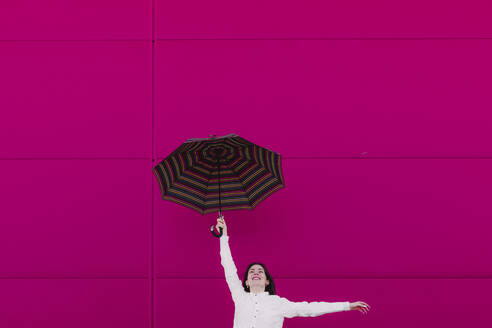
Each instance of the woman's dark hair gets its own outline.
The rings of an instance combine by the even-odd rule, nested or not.
[[[256,264],[262,266],[264,270],[266,277],[267,280],[269,280],[269,284],[265,287],[265,291],[266,291],[271,295],[276,295],[275,285],[273,279],[268,270],[264,264],[257,262],[255,262],[250,264],[245,272],[244,278],[242,283],[243,287],[246,292],[250,292],[250,288],[246,286],[246,282],[248,277],[248,273],[251,267]]]

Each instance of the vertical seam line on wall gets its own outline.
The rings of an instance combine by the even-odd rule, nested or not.
[[[153,177],[154,157],[154,97],[155,93],[154,88],[154,72],[155,68],[154,61],[155,53],[154,55],[155,43],[155,0],[151,0],[151,81],[151,122],[151,166],[152,166],[149,174],[151,177],[151,217],[151,253],[150,264],[151,268],[150,273],[150,305],[149,303],[150,311],[150,318],[149,322],[150,328],[154,328],[155,324],[154,320],[155,316],[155,276],[154,272],[155,270],[154,261],[155,257],[154,250],[154,200],[154,189],[153,187],[154,181]]]

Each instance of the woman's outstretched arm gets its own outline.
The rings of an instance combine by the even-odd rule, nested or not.
[[[298,317],[314,317],[329,313],[345,311],[351,311],[350,302],[292,302],[285,298],[280,297],[280,308],[283,316],[287,318]]]
[[[221,265],[223,266],[226,280],[234,302],[236,303],[239,299],[245,292],[243,286],[242,288],[242,283],[237,274],[237,269],[233,260],[232,257],[229,245],[229,237],[227,233],[227,227],[225,223],[224,217],[218,217],[216,227],[218,231],[221,226],[223,230],[223,234],[220,238],[220,247]]]

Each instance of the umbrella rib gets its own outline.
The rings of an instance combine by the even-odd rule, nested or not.
[[[244,194],[247,197],[248,201],[248,205],[251,206],[252,206],[250,196],[249,198],[249,193],[245,190],[245,186],[242,181],[241,181],[239,172],[236,169],[235,171],[235,167],[231,167],[231,169],[236,175],[238,183],[239,183]],[[254,159],[250,159],[250,160],[245,161],[246,163],[253,162],[257,163]]]

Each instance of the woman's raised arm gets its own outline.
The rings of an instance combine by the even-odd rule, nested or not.
[[[237,274],[237,269],[233,260],[232,257],[229,245],[229,237],[227,233],[227,227],[225,223],[224,216],[217,218],[217,223],[216,228],[222,227],[223,231],[223,234],[220,238],[220,247],[221,265],[223,266],[226,280],[234,302],[236,303],[239,299],[245,292],[243,286],[242,288],[242,283]]]

